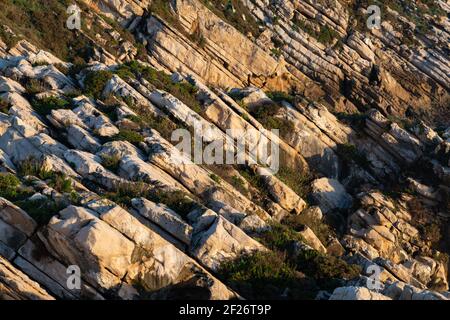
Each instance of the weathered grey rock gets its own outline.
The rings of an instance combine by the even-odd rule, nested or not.
[[[210,210],[207,210],[197,221],[194,226],[191,249],[193,255],[206,266],[213,270],[217,270],[223,262],[229,260],[237,258],[240,254],[257,250],[264,250],[263,246],[248,236],[243,231],[220,216],[218,216]]]
[[[0,257],[0,300],[53,300],[55,299],[51,296],[35,282],[23,273],[17,269],[10,263],[6,260]]]
[[[325,178],[321,178],[316,180],[312,182],[312,191],[311,195],[324,214],[326,214],[331,211],[335,209],[347,209],[351,207],[353,202],[352,197],[348,194],[343,186],[337,180]]]
[[[84,177],[88,178],[97,182],[109,189],[112,189],[119,184],[125,182],[114,174],[105,169],[101,164],[101,158],[90,153],[82,151],[74,150],[68,150],[64,154],[64,158],[67,162],[71,164],[77,173]]]
[[[77,106],[73,111],[83,122],[86,126],[92,130],[95,134],[101,137],[112,137],[119,133],[119,129],[114,125],[108,117],[103,114],[96,108],[91,100],[84,96],[81,96],[74,99],[74,102]]]
[[[147,290],[151,292],[164,288],[169,288],[169,296],[170,294],[170,286],[180,286],[180,291],[187,290],[192,290],[196,292],[201,291],[201,295],[196,298],[209,299],[230,299],[238,296],[228,289],[228,288],[202,268],[193,260],[172,245],[168,242],[162,239],[159,235],[147,228],[131,215],[121,208],[117,206],[101,214],[102,219],[121,232],[134,242],[141,250],[135,251],[133,257],[133,263],[128,270],[126,281],[129,283],[140,283]],[[136,294],[135,290],[121,290],[122,298],[132,298]],[[161,297],[155,292],[155,298],[167,298],[163,292]],[[174,287],[173,298],[177,297],[177,289]],[[127,287],[127,284],[122,284],[122,288]]]
[[[371,291],[364,287],[341,287],[335,289],[332,295],[328,300],[390,300],[392,299],[379,293]]]
[[[70,125],[67,129],[68,140],[74,148],[78,149],[92,153],[96,153],[96,152],[100,147],[100,143],[88,132],[82,128],[78,126],[74,125]]]
[[[76,289],[69,289],[68,285],[70,273],[68,271],[68,266],[64,265],[53,257],[51,256],[42,243],[37,237],[33,237],[33,239],[26,242],[24,246],[22,246],[18,252],[20,255],[13,262],[20,267],[24,271],[32,278],[44,286],[55,296],[64,299],[88,299],[103,300],[104,298],[96,291],[82,280],[80,290]]]
[[[80,269],[84,270],[83,277],[96,288],[102,291],[114,289],[121,283],[121,279],[126,275],[128,269],[132,263],[133,255],[135,248],[135,244],[104,222],[98,219],[95,214],[91,211],[78,207],[71,206],[60,212],[59,217],[53,217],[50,221],[45,231],[45,238],[41,237],[49,251],[68,265],[78,265]]]
[[[264,181],[269,192],[273,199],[285,209],[289,211],[293,211],[298,214],[300,214],[306,206],[306,202],[291,189],[276,177],[270,173],[268,169],[262,167],[258,167],[256,172]]]
[[[180,240],[185,244],[190,245],[191,241],[192,233],[192,227],[184,221],[182,217],[172,210],[166,206],[162,204],[157,204],[148,200],[144,198],[137,199],[133,199],[132,202],[133,207],[144,217],[155,223],[161,227],[175,237]]]
[[[35,221],[24,211],[9,201],[3,198],[0,198],[0,219],[7,223],[28,236],[28,237],[32,235],[36,229],[37,225]]]
[[[326,254],[327,250],[320,240],[315,234],[307,225],[303,226],[303,229],[298,231],[299,235],[301,235],[307,245],[320,252]]]
[[[323,214],[319,206],[313,206],[303,210],[303,212],[301,214],[306,216],[308,219],[312,219],[313,220],[318,221],[322,220],[323,216]]]

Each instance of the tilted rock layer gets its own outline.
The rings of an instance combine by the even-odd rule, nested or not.
[[[295,269],[284,287],[276,288],[267,280],[273,298],[290,298],[298,280],[307,297],[336,300],[449,300],[448,274],[450,247],[450,118],[449,5],[443,1],[382,2],[384,14],[379,28],[366,28],[367,10],[354,1],[220,1],[181,0],[177,1],[78,1],[87,23],[72,34],[79,46],[65,39],[38,36],[26,39],[21,28],[0,16],[0,299],[219,299],[266,298],[264,291],[249,293],[254,275],[246,262],[259,260],[263,271],[271,275],[270,264]],[[259,143],[257,151],[244,148],[241,157],[233,154],[233,162],[226,165],[199,160],[189,154],[199,147],[211,151],[218,142],[224,153],[236,150],[243,144]],[[193,140],[184,145],[193,151],[180,150],[180,132],[194,133],[203,140],[197,146]],[[255,162],[256,155],[276,144],[280,156]],[[324,273],[334,285],[323,290]],[[51,2],[47,10],[59,12],[60,4]],[[314,267],[318,260],[330,269]],[[5,11],[16,5],[8,0]],[[279,159],[277,170],[268,170]]]

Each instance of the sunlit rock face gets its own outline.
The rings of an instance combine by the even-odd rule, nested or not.
[[[369,28],[370,13],[354,1],[311,1],[221,0],[141,1],[127,0],[75,1],[81,11],[82,29],[57,33],[52,26],[64,24],[66,8],[57,1],[48,1],[48,6],[23,15],[28,32],[8,18],[0,18],[0,299],[48,300],[59,299],[301,299],[362,300],[449,300],[448,272],[450,203],[449,6],[442,1],[381,1],[383,15],[377,28]],[[11,0],[6,0],[3,10],[7,13],[23,10]],[[282,281],[274,283],[271,277],[253,282],[258,275],[279,273]],[[76,8],[71,7],[72,18],[77,19]]]

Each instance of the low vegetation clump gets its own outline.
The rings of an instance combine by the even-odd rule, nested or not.
[[[284,137],[293,132],[294,127],[292,123],[286,119],[279,115],[279,113],[281,106],[274,102],[265,102],[251,108],[250,114],[256,119],[267,129],[280,129],[280,136]]]
[[[295,27],[302,30],[317,40],[324,45],[328,45],[332,43],[335,39],[339,39],[339,35],[337,32],[325,25],[321,25],[317,31],[311,24],[304,20],[296,18],[294,18],[293,22]]]
[[[171,76],[162,71],[158,71],[150,67],[142,65],[136,61],[131,61],[120,66],[115,72],[122,77],[143,78],[160,90],[168,92],[181,101],[197,113],[201,113],[201,107],[196,97],[198,88],[186,81],[176,82],[172,80]]]
[[[234,174],[231,178],[231,183],[233,186],[235,188],[243,194],[245,195],[247,192],[245,191],[247,191],[244,186],[244,181],[239,176],[235,175]]]
[[[309,227],[324,245],[327,243],[329,238],[336,235],[335,231],[325,222],[308,216],[308,215],[301,214],[299,215],[291,215],[286,218],[282,222],[291,229],[295,231],[301,231],[304,225]]]
[[[213,181],[219,184],[221,183],[221,178],[215,174],[213,173],[212,172],[209,176]]]
[[[154,129],[160,133],[162,137],[169,141],[171,140],[172,135],[173,131],[178,128],[176,124],[167,117],[152,114],[144,109],[140,108],[132,108],[138,115],[129,117],[130,120],[136,123],[143,129],[150,128]]]
[[[242,1],[238,0],[201,0],[205,5],[209,9],[220,18],[228,23],[245,35],[251,34],[255,38],[259,36],[261,32],[259,23],[253,16],[249,9]]]
[[[326,255],[314,250],[301,250],[295,259],[295,264],[298,270],[300,270],[310,277],[316,280],[316,281],[321,288],[327,290],[332,290],[342,284],[342,280],[350,280],[358,276],[362,272],[361,267],[349,264],[339,258],[328,255]]]
[[[89,40],[82,34],[76,30],[72,31],[65,27],[66,22],[68,15],[66,12],[67,8],[72,4],[71,1],[65,0],[3,0],[0,15],[0,24],[8,25],[17,34],[39,47],[46,48],[54,54],[64,60],[71,61],[73,57],[79,53],[79,49],[89,45]],[[8,47],[12,46],[17,42],[18,37],[6,37]]]
[[[140,145],[138,144],[144,141],[144,137],[139,133],[135,131],[127,129],[121,129],[117,135],[113,137],[113,140],[118,141],[127,141],[134,145]]]
[[[241,166],[237,168],[240,174],[244,179],[264,196],[269,198],[269,194],[267,190],[266,185],[263,180],[261,176],[254,174],[249,168]]]
[[[285,224],[273,223],[270,230],[261,235],[259,239],[269,250],[264,252],[256,252],[243,255],[222,265],[219,274],[222,279],[234,289],[248,299],[314,299],[319,290],[332,290],[341,285],[344,280],[349,280],[358,276],[362,269],[358,266],[349,264],[340,258],[329,256],[307,248],[300,248],[303,239],[295,230]]]
[[[28,95],[34,95],[42,92],[47,90],[46,89],[45,86],[42,81],[32,78],[30,78],[25,81],[24,86]]]
[[[407,202],[407,206],[408,210],[411,214],[412,218],[411,223],[419,230],[420,238],[430,242],[433,248],[438,249],[441,241],[443,233],[441,229],[440,221],[433,212],[433,211],[426,207],[417,197],[413,197],[412,199]]]
[[[52,176],[49,180],[48,185],[53,188],[59,192],[64,193],[71,193],[73,190],[72,183],[71,179],[67,177],[63,174],[55,173],[54,172]]]
[[[285,92],[279,91],[268,91],[270,92],[266,92],[266,95],[272,100],[277,103],[281,103],[281,102],[285,101],[291,104],[293,104],[295,99],[294,95]]]
[[[107,169],[115,173],[117,173],[119,169],[120,161],[120,157],[116,155],[109,155],[103,154],[105,155],[101,155],[102,165]]]
[[[386,0],[374,0],[370,1],[366,0],[360,0],[358,1],[354,1],[349,7],[349,11],[351,15],[351,19],[357,21],[356,29],[362,32],[367,32],[371,31],[367,27],[367,22],[368,14],[363,14],[365,13],[359,9],[363,8],[365,9],[372,5],[376,5],[380,7],[381,11],[381,21],[388,21],[395,29],[403,34],[403,43],[412,46],[417,46],[418,42],[414,39],[412,34],[408,35],[406,31],[411,27],[408,24],[401,20],[395,15],[389,12],[388,8],[397,12],[402,16],[412,22],[416,25],[414,32],[424,34],[428,32],[431,26],[425,15],[438,16],[445,16],[446,14],[444,10],[438,5],[438,1],[434,0],[423,0],[412,2],[397,0],[388,1]]]
[[[68,101],[59,97],[54,96],[50,96],[42,99],[33,99],[31,104],[32,104],[33,109],[39,114],[43,116],[50,114],[52,110],[63,109],[67,109],[71,107],[71,103]]]
[[[263,233],[260,239],[260,241],[268,247],[274,250],[282,251],[284,252],[289,250],[293,242],[297,241],[302,243],[303,239],[300,234],[293,229],[286,225],[279,223],[272,223],[269,230]]]
[[[301,172],[297,171],[290,167],[285,166],[281,166],[277,172],[276,176],[289,187],[299,196],[306,200],[308,195],[311,191],[311,183],[314,177],[308,172]]]
[[[17,195],[17,189],[20,184],[20,180],[15,176],[11,174],[2,174],[4,173],[0,174],[0,197],[2,197],[8,199],[14,199]]]
[[[40,226],[48,224],[51,218],[56,215],[67,206],[65,203],[46,198],[48,199],[31,200],[31,199],[22,200],[14,203],[30,215]]]
[[[19,40],[19,37],[16,36],[7,30],[4,26],[0,24],[0,38],[5,44],[7,48],[8,49],[9,49],[15,46]]]
[[[296,271],[294,267],[286,261],[285,255],[271,251],[266,252],[256,252],[252,254],[244,255],[235,260],[224,263],[221,267],[219,273],[224,281],[241,294],[248,299],[314,299],[314,293],[313,284],[300,273]]]
[[[327,26],[321,26],[320,31],[317,37],[317,40],[323,44],[331,44],[334,40],[339,38],[339,34],[335,31]]]
[[[176,190],[168,191],[160,189],[156,189],[143,182],[139,181],[140,182],[127,182],[119,184],[113,192],[104,193],[104,196],[118,204],[127,208],[131,207],[131,200],[135,198],[145,198],[156,203],[163,203],[180,215],[184,217],[196,207],[195,202],[188,197],[181,191]]]
[[[105,70],[100,70],[98,71],[90,71],[86,76],[84,82],[84,91],[86,95],[93,97],[97,99],[100,99],[106,84],[113,76],[112,72]]]
[[[348,264],[342,259],[323,254],[311,249],[302,248],[301,250],[297,248],[303,243],[303,239],[298,232],[295,231],[295,226],[299,226],[299,221],[283,221],[283,224],[277,223],[271,224],[271,229],[260,235],[259,241],[272,251],[270,254],[275,254],[282,260],[277,263],[290,266],[294,272],[300,273],[316,286],[314,289],[310,289],[310,294],[314,295],[320,290],[332,290],[341,284],[342,280],[348,280],[357,277],[361,271],[360,267]],[[329,229],[322,233],[318,232],[322,237],[332,233]],[[234,268],[238,268],[241,260],[237,259]],[[228,270],[231,266],[227,266]]]
[[[10,105],[7,101],[0,99],[0,112],[3,113],[8,114],[10,106]]]
[[[148,185],[142,182],[124,182],[126,183],[121,183],[117,185],[114,191],[108,192],[103,195],[112,201],[113,201],[119,205],[126,207],[131,207],[131,200],[134,198],[145,197],[149,193],[150,189]]]
[[[73,191],[72,184],[72,180],[64,174],[58,172],[46,170],[42,167],[42,162],[34,158],[30,158],[21,162],[18,172],[18,174],[23,177],[28,176],[33,176],[45,181],[49,187],[53,188],[59,192],[64,193],[70,193]]]
[[[122,42],[111,34],[112,29],[119,33],[123,41],[134,42],[132,34],[127,30],[121,27],[114,21],[98,14],[93,14],[91,7],[82,1],[77,1],[76,5],[82,10],[81,30],[71,30],[66,27],[66,21],[70,15],[67,11],[68,6],[74,5],[74,1],[66,0],[2,0],[2,9],[0,13],[0,27],[4,24],[11,28],[17,36],[12,35],[1,27],[0,28],[0,35],[10,49],[21,37],[40,48],[44,48],[65,61],[74,62],[79,58],[88,63],[95,54],[95,44],[92,40],[98,35],[108,44],[107,49],[111,54],[116,56],[120,53]],[[105,22],[111,26],[111,28],[105,27]]]
[[[52,199],[45,198],[34,200],[28,199],[35,193],[30,189],[20,186],[20,180],[15,176],[11,174],[0,174],[0,196],[12,202],[28,213],[39,225],[47,224],[51,217],[56,214],[65,207],[65,204],[56,201]],[[69,190],[69,186],[64,183],[63,180],[56,181],[60,184],[61,189]],[[55,190],[58,186],[54,186]]]
[[[184,218],[193,210],[198,206],[193,200],[188,197],[181,191],[175,190],[177,191],[171,191],[157,190],[149,195],[149,200],[153,201],[157,203],[162,203],[166,205]]]
[[[166,21],[169,24],[177,29],[181,32],[186,35],[186,34],[177,17],[171,8],[170,1],[162,0],[153,0],[150,5],[149,7],[149,11],[152,15],[156,15],[160,17]]]
[[[355,145],[351,144],[338,144],[337,147],[337,151],[340,156],[347,162],[355,162],[360,166],[365,169],[369,168],[370,164],[369,160],[367,158],[363,153],[359,152]]]
[[[336,117],[342,122],[353,127],[357,129],[362,130],[364,129],[366,123],[367,115],[366,115],[362,113],[355,113],[351,114],[345,113],[335,113]]]

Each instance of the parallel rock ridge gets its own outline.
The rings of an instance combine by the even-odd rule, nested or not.
[[[0,12],[0,299],[30,300],[81,299],[223,299],[438,300],[449,300],[450,208],[450,118],[449,5],[443,1],[376,1],[383,11],[380,28],[367,29],[366,20],[369,14],[360,1],[183,0],[179,1],[79,0],[83,28],[58,36],[50,29],[25,38],[23,29]],[[59,26],[61,2],[50,0],[45,8],[33,0],[35,10],[20,13],[31,27],[45,16]],[[242,150],[226,164],[208,161],[206,156],[216,144],[213,154]],[[276,145],[279,153],[261,161],[256,156]],[[199,145],[193,140],[181,144],[182,132],[203,138]],[[13,1],[5,0],[4,12],[24,9]],[[202,148],[202,161],[191,155]],[[258,143],[257,151],[244,146]]]

